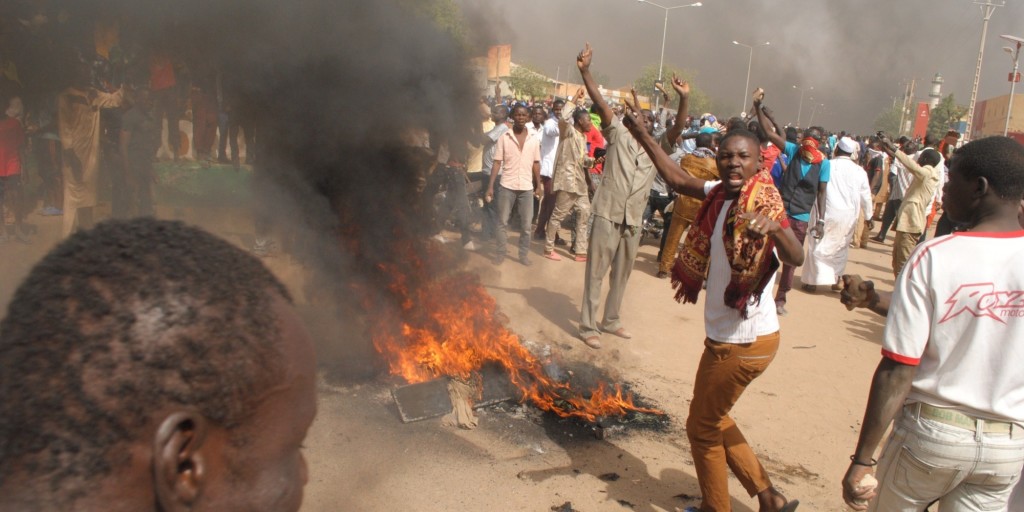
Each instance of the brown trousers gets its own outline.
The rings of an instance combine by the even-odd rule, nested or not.
[[[894,276],[898,277],[900,272],[907,262],[911,253],[915,248],[921,235],[920,233],[909,233],[896,230],[892,255],[892,264]]]
[[[768,475],[734,421],[728,414],[748,385],[766,370],[778,350],[780,333],[759,336],[752,344],[727,344],[705,339],[705,348],[695,377],[694,394],[686,424],[687,433],[702,495],[701,511],[706,512],[719,512],[732,510],[728,484],[727,467],[729,467],[751,497],[773,486]]]

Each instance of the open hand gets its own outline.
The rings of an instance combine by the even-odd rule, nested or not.
[[[581,72],[589,70],[591,64],[592,58],[592,49],[588,41],[583,50],[578,54],[577,59],[577,66]]]
[[[672,86],[676,93],[681,97],[688,97],[690,93],[690,86],[687,81],[684,81],[674,74],[671,81],[672,82]]]

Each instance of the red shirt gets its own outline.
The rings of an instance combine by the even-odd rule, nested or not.
[[[761,155],[763,159],[763,165],[762,169],[765,169],[770,172],[782,151],[775,145],[770,145],[770,146],[761,148]]]
[[[169,57],[165,56],[158,55],[151,57],[150,64],[150,89],[155,92],[169,88],[176,85],[176,80],[173,65]]]
[[[605,148],[605,140],[600,130],[595,125],[590,131],[586,133],[586,140],[588,148],[588,156],[593,157],[597,149]],[[590,171],[594,174],[601,174],[603,171],[603,164],[596,164]]]
[[[15,118],[8,117],[0,121],[0,177],[5,177],[17,175],[21,173],[21,158],[20,151],[21,147],[25,142],[25,134],[24,129],[20,121]]]

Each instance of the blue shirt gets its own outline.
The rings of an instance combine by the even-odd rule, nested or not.
[[[799,146],[791,142],[787,141],[784,149],[784,153],[788,162],[792,162],[795,157],[797,160],[801,174],[801,178],[805,176],[810,169],[811,165],[797,156]],[[821,163],[819,178],[819,183],[827,183],[830,178],[830,161],[826,158]],[[792,214],[787,209],[787,214],[791,218],[805,222],[810,222],[810,213]]]

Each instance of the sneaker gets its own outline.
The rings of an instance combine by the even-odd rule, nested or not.
[[[554,251],[544,253],[544,257],[550,260],[555,261],[562,261],[562,257],[558,255],[558,253]]]
[[[576,255],[574,259],[575,262],[587,262],[589,258],[585,255]]]

